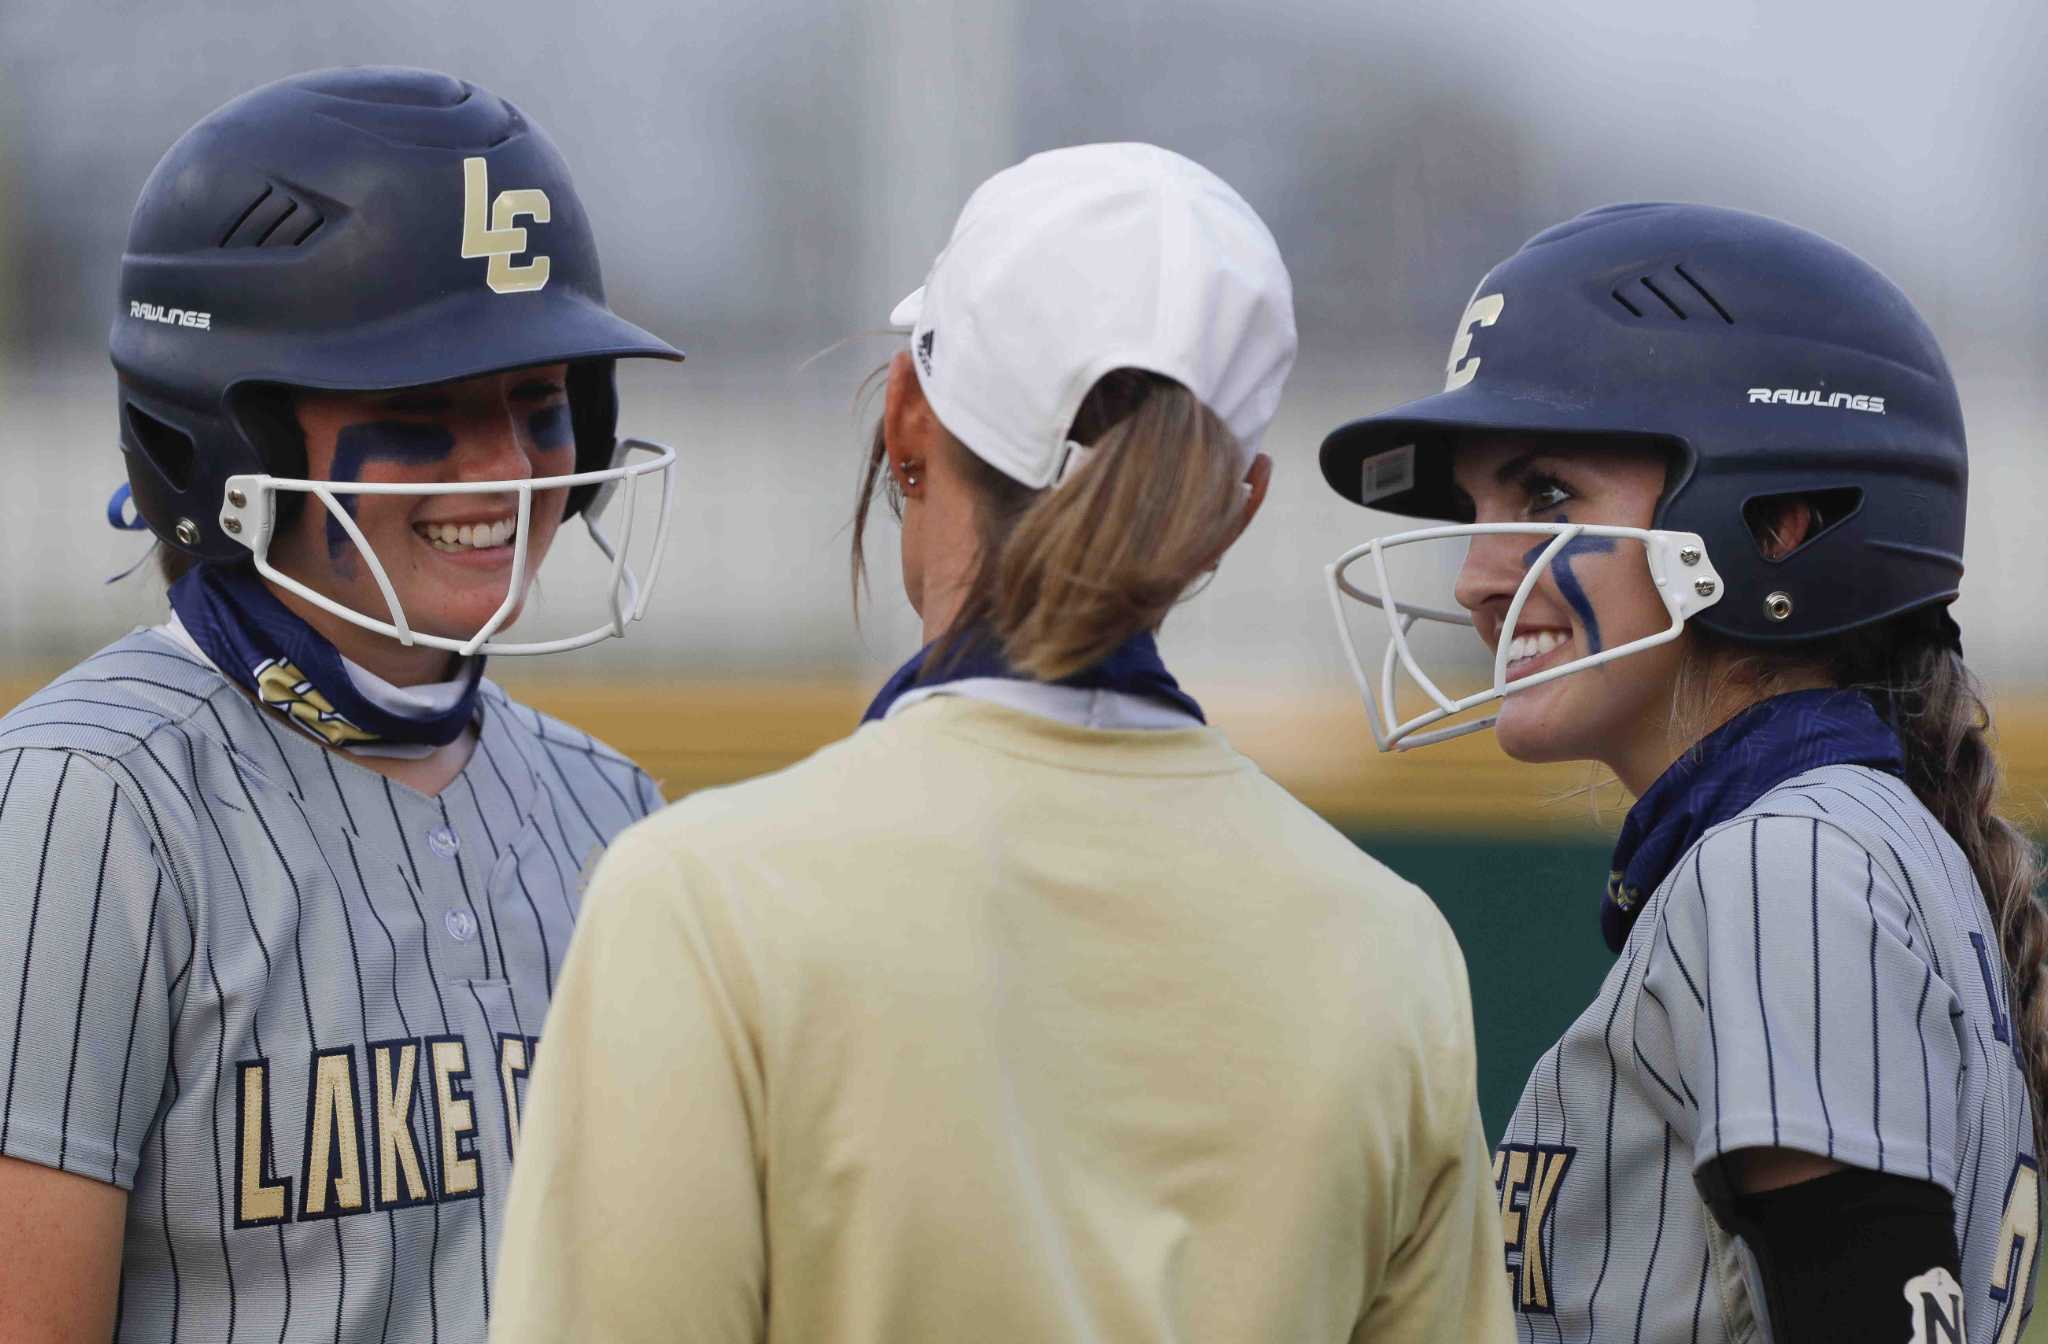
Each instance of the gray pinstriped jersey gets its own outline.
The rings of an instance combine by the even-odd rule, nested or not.
[[[1717,1341],[1759,1339],[1747,1254],[1708,1213],[1693,1176],[1720,1156],[1747,1147],[1784,1147],[1830,1156],[1844,1164],[1931,1180],[1953,1193],[1969,1341],[2015,1340],[2024,1322],[2038,1232],[2038,1169],[2026,1088],[2010,1029],[2009,985],[1986,906],[1961,851],[1899,779],[1856,766],[1830,766],[1799,775],[1704,836],[1647,902],[1596,999],[1537,1065],[1495,1157],[1510,1285],[1523,1341]],[[1911,1337],[1908,1301],[1900,1296],[1900,1340]]]
[[[487,1332],[491,1264],[525,1081],[580,897],[578,874],[613,834],[660,804],[654,785],[624,757],[484,685],[478,751],[457,781],[435,799],[392,784],[285,726],[163,636],[141,630],[88,660],[0,719],[0,725],[0,1152],[128,1188],[118,1339],[482,1341]]]

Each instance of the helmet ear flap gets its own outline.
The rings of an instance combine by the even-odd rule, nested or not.
[[[155,469],[170,490],[180,492],[190,490],[197,472],[197,449],[191,435],[167,422],[131,400],[123,400],[123,443],[131,446],[132,454]]]
[[[206,414],[123,378],[118,384],[120,441],[136,511],[165,546],[202,560],[232,560],[247,551],[218,530],[224,480],[234,473],[256,469],[251,454],[237,432],[217,415]]]
[[[309,475],[308,456],[304,427],[298,417],[294,390],[283,385],[258,383],[239,386],[230,395],[231,417],[268,474],[286,478],[304,478]]]
[[[618,403],[614,360],[604,359],[570,364],[566,376],[572,430],[576,449],[575,470],[580,473],[607,469],[616,463]],[[564,511],[564,521],[600,502],[598,485],[585,485],[572,488]]]
[[[230,416],[236,429],[253,450],[263,473],[284,478],[307,478],[310,474],[304,427],[297,415],[295,393],[289,387],[273,384],[247,384],[230,392]],[[306,496],[294,491],[278,491],[273,494],[278,529],[290,527],[306,504]]]

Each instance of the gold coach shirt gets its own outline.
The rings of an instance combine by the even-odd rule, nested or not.
[[[1317,818],[1207,728],[1105,732],[958,695],[919,702],[777,775],[696,795],[622,834],[595,873],[534,1068],[499,1263],[496,1341],[753,1341],[1466,1341],[1508,1336],[1496,1203],[1477,1107],[1469,993],[1459,948],[1432,903]]]

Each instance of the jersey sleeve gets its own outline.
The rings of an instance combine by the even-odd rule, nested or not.
[[[640,815],[644,817],[660,811],[667,805],[659,785],[645,770],[636,770],[634,781],[636,793],[641,808]]]
[[[184,899],[164,863],[147,816],[96,760],[60,749],[0,751],[0,881],[8,894],[0,903],[0,1153],[130,1189],[170,1069],[174,999],[193,944]]]
[[[1422,1073],[1421,1105],[1413,1112],[1421,1130],[1409,1150],[1413,1165],[1395,1179],[1413,1184],[1415,1217],[1385,1265],[1367,1267],[1380,1286],[1353,1333],[1354,1341],[1425,1344],[1440,1340],[1503,1341],[1513,1336],[1510,1296],[1503,1278],[1502,1224],[1476,1092],[1476,1056],[1468,978],[1462,956],[1447,928],[1441,933],[1442,966],[1429,980],[1442,986],[1440,1005],[1431,1015],[1434,1039]]]
[[[766,1265],[757,1123],[764,1094],[747,1024],[752,996],[734,945],[695,910],[684,860],[630,831],[613,844],[596,871],[544,1029],[515,1165],[498,1266],[497,1343],[586,1338],[621,1342],[681,1339],[751,1344],[762,1337]]]
[[[1698,1168],[1745,1147],[1780,1147],[1815,1153],[1849,1165],[1928,1180],[1954,1193],[1956,1182],[1955,1100],[1965,1062],[1957,1023],[1963,1012],[1935,950],[1909,879],[1888,853],[1872,853],[1861,841],[1821,818],[1774,816],[1742,819],[1708,834],[1675,871],[1653,938],[1635,1020],[1637,1057],[1652,1077],[1651,1092],[1675,1129],[1691,1137]]]

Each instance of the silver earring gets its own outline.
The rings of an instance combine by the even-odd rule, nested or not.
[[[918,477],[906,473],[905,478],[905,484],[907,488],[915,488],[918,484]]]

